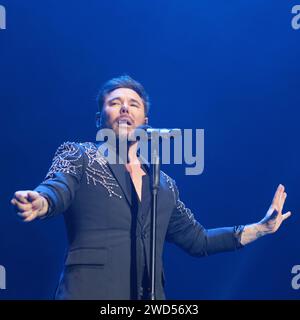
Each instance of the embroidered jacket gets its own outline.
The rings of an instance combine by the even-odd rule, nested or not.
[[[132,198],[126,180],[126,172],[124,164],[110,164],[99,150],[96,143],[82,143],[66,142],[58,148],[46,178],[35,190],[39,192],[47,198],[49,203],[49,210],[46,217],[50,217],[60,213],[64,214],[69,244],[64,268],[56,294],[56,299],[139,299],[143,272],[143,264],[145,260],[149,271],[150,251],[150,204],[145,219],[132,215]],[[174,243],[193,256],[205,256],[219,252],[235,250],[241,247],[239,240],[240,227],[231,227],[212,229],[205,229],[195,218],[193,214],[179,198],[179,194],[175,181],[161,171],[160,186],[158,198],[157,234],[156,299],[165,299],[164,288],[164,280],[162,259],[163,247],[165,240]]]

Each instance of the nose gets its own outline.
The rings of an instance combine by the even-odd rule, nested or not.
[[[120,113],[128,113],[128,106],[126,104],[122,104],[122,106],[120,110]]]

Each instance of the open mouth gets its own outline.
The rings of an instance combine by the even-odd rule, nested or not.
[[[121,126],[132,126],[132,124],[131,120],[127,118],[122,118],[124,119],[119,119],[118,121],[118,125]]]

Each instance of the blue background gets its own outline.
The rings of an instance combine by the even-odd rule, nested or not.
[[[292,267],[300,263],[299,220],[299,119],[300,31],[291,28],[291,8],[297,1],[264,0],[238,1],[181,0],[81,1],[8,1],[1,0],[7,11],[7,30],[0,30],[1,170],[0,211],[0,264],[5,266],[7,274],[7,290],[0,290],[0,299],[52,299],[63,263],[66,239],[62,215],[52,219],[24,224],[18,220],[10,207],[9,202],[15,191],[35,188],[44,178],[56,149],[63,141],[94,141],[96,132],[94,122],[96,107],[95,97],[102,82],[126,72],[143,83],[151,98],[150,124],[156,127],[205,128],[205,170],[200,176],[185,176],[183,166],[171,166],[163,169],[177,181],[182,199],[204,226],[208,228],[256,222],[265,215],[278,183],[286,185],[288,196],[285,207],[294,213],[276,234],[265,237],[237,252],[224,253],[206,258],[193,258],[173,245],[167,244],[165,249],[166,293],[168,299],[299,299],[300,291],[291,289]]]

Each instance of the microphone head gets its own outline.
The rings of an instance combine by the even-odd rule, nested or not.
[[[138,129],[147,131],[147,129],[151,129],[152,127],[151,126],[147,124],[142,124],[144,125],[141,125],[135,128],[135,130]]]
[[[155,136],[159,136],[160,138],[167,139],[171,137],[181,136],[181,129],[176,129],[178,128],[173,129],[161,128],[154,128],[149,125],[145,124],[137,127],[135,130],[143,130],[147,133],[148,139],[152,139]]]

